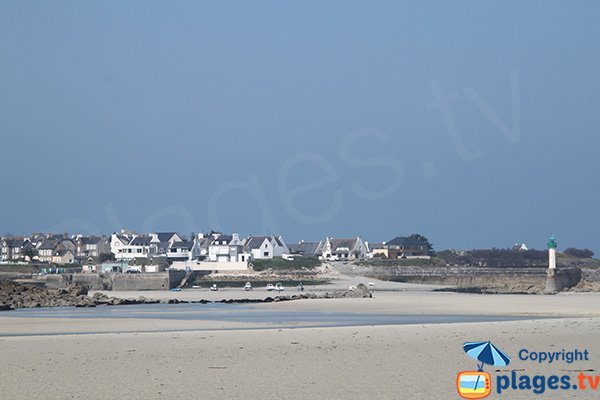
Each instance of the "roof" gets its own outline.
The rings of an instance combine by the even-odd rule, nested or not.
[[[426,242],[422,240],[418,239],[414,237],[397,237],[393,239],[386,243],[386,246],[426,246]]]
[[[47,239],[45,240],[44,240],[39,248],[39,250],[51,250],[55,248],[59,243],[57,240]]]
[[[84,236],[80,238],[80,240],[81,244],[86,245],[94,244],[98,244],[99,243],[101,239],[100,237],[92,236]]]
[[[23,239],[12,239],[8,238],[3,240],[5,241],[7,246],[13,248],[18,247],[22,247],[22,246],[29,241],[27,241]]]
[[[213,240],[212,240],[211,244],[220,245],[223,243],[221,242],[226,242],[226,244],[228,244],[233,240],[233,236],[229,235],[220,235],[220,236]]]
[[[289,244],[288,247],[291,253],[299,254],[312,255],[316,254],[318,246],[319,246],[320,242],[306,242],[302,241],[296,244]]]
[[[176,236],[176,232],[158,232],[155,234],[159,241],[162,242],[168,242],[175,234]]]
[[[152,237],[140,235],[142,236],[137,236],[131,241],[130,245],[143,246],[149,246],[150,244],[151,238]]]
[[[169,247],[174,248],[191,249],[193,248],[194,243],[190,241],[184,241],[180,242],[175,242]]]
[[[345,249],[352,250],[356,244],[357,238],[345,238],[341,239],[330,239],[331,249],[332,252],[334,252],[338,249]]]
[[[266,239],[270,241],[270,237],[264,236],[250,236],[246,241],[245,246],[251,249],[259,249]]]
[[[124,244],[126,245],[129,244],[129,243],[131,239],[128,237],[124,235],[115,234],[116,238]]]
[[[368,246],[370,250],[379,249],[383,249],[384,247],[384,242],[370,242],[369,241]]]

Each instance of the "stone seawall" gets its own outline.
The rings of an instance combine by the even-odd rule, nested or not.
[[[379,279],[400,282],[452,286],[465,289],[471,288],[488,289],[494,292],[509,292],[542,293],[547,277],[545,268],[498,268],[476,267],[373,267],[366,275]],[[581,277],[581,270],[578,268],[560,269],[558,277],[562,289],[577,285]]]
[[[46,275],[45,280],[47,288],[65,288],[74,285],[82,286],[86,287],[90,290],[112,290],[125,291],[148,290],[167,290],[178,286],[185,276],[186,271],[175,271],[172,270],[164,272],[141,274],[93,274],[89,273]]]

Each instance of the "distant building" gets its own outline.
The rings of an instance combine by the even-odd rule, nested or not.
[[[177,233],[173,232],[158,232],[150,235],[151,237],[150,243],[149,254],[157,254],[159,255],[167,253],[170,246],[174,243],[182,242],[183,240]]]
[[[397,237],[385,243],[383,247],[387,252],[387,258],[403,258],[414,257],[425,258],[429,256],[429,249],[426,241],[415,237],[409,236],[411,237]]]
[[[273,236],[249,236],[244,242],[245,247],[252,255],[252,259],[271,259],[275,257],[281,257],[285,254],[289,254],[289,248],[281,236],[277,237],[272,235]]]
[[[167,250],[167,259],[171,261],[181,261],[185,260],[192,259],[192,250],[195,242],[187,241],[180,241],[178,242],[174,242],[170,244]]]
[[[3,238],[0,244],[0,261],[4,262],[15,261],[24,261],[26,258],[24,251],[27,247],[32,246],[31,241],[27,238]]]
[[[361,237],[351,238],[333,238],[329,237],[322,241],[317,249],[317,254],[324,260],[348,260],[363,259],[366,257],[368,249]]]
[[[238,234],[228,235],[219,234],[216,238],[215,237],[209,247],[208,261],[213,262],[238,262],[247,263],[250,259],[251,255],[244,248]]]
[[[55,252],[59,250],[66,250],[66,249],[59,240],[55,239],[46,239],[38,243],[38,257],[39,261],[48,263],[52,263],[53,257]]]
[[[520,243],[515,243],[511,250],[516,251],[528,251],[528,247],[524,243],[518,244]]]
[[[136,259],[162,255],[167,256],[170,247],[175,243],[183,242],[183,240],[176,232],[161,232],[149,234],[140,234],[130,231],[121,231],[121,233],[112,233],[110,241],[110,252],[114,254],[116,260],[132,260]]]
[[[306,257],[314,257],[318,256],[317,251],[321,242],[315,242],[301,241],[296,244],[288,244],[288,248],[291,255],[296,255]]]
[[[381,257],[386,258],[388,257],[388,251],[385,247],[386,242],[368,242],[367,244],[368,250],[370,257],[381,258]]]
[[[53,252],[52,258],[51,262],[54,264],[58,264],[62,265],[69,264],[74,264],[75,260],[75,257],[72,251],[67,249],[60,249]]]
[[[109,239],[105,236],[97,237],[99,236],[77,236],[74,240],[76,248],[76,257],[81,258],[94,257],[98,257],[102,254],[110,253],[110,246]]]

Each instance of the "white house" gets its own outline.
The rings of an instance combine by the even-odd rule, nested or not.
[[[177,241],[169,244],[167,251],[167,260],[177,260],[181,261],[184,260],[193,259],[192,253],[194,242],[188,241]]]
[[[368,251],[368,249],[361,237],[344,239],[328,237],[319,244],[319,248],[317,250],[317,254],[324,260],[345,260],[364,259]]]
[[[233,234],[232,236],[226,235],[220,235],[214,239],[209,247],[208,260],[211,262],[248,262],[250,258],[250,253],[244,251],[244,248],[238,234]]]
[[[268,236],[251,236],[245,240],[244,245],[251,252],[253,259],[271,259],[274,257],[281,257],[285,254],[289,254],[289,249],[282,237]]]
[[[47,239],[38,243],[38,257],[39,261],[43,262],[52,263],[53,259],[54,252],[60,250],[65,250],[65,248],[58,240],[52,239]]]
[[[151,234],[150,247],[149,254],[165,254],[173,243],[184,241],[177,233],[173,232],[159,232]]]
[[[0,261],[4,262],[13,261],[19,261],[24,260],[27,258],[24,253],[24,250],[29,246],[33,246],[28,238],[22,239],[6,238],[1,241],[0,249],[1,249]]]
[[[147,258],[150,254],[151,243],[152,237],[145,235],[131,235],[115,234],[113,233],[111,237],[111,251],[115,256],[115,260],[132,260],[138,258]]]

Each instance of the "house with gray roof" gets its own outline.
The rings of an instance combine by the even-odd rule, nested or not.
[[[111,251],[114,255],[117,261],[128,260],[134,260],[140,258],[147,258],[151,253],[152,236],[148,235],[142,235],[133,233],[119,234],[113,233],[111,236],[111,244],[110,242]]]
[[[429,257],[429,249],[426,241],[414,236],[398,236],[384,244],[384,249],[387,250],[387,258],[406,258],[410,257],[427,258]]]
[[[171,245],[176,242],[181,242],[185,240],[179,235],[175,232],[157,232],[151,234],[150,248],[149,253],[161,255],[162,254],[166,254]]]
[[[368,249],[365,243],[360,236],[353,238],[336,238],[328,237],[322,241],[317,249],[317,253],[321,259],[334,261],[341,260],[347,260],[364,259],[368,251]]]
[[[285,254],[290,254],[289,248],[281,236],[276,237],[272,235],[270,236],[249,236],[244,242],[244,246],[252,255],[253,259],[271,259],[275,257],[281,257]]]
[[[109,239],[105,236],[77,236],[74,240],[76,247],[76,257],[80,258],[99,257],[101,254],[110,253],[110,246]]]
[[[66,249],[60,240],[54,239],[46,239],[38,243],[38,257],[41,262],[51,263],[54,253],[59,250],[64,250]]]
[[[73,264],[75,261],[75,257],[72,251],[68,249],[63,248],[61,249],[55,250],[53,253],[51,262],[55,264],[62,264],[60,265],[69,264]]]
[[[298,256],[309,257],[314,257],[318,256],[317,251],[321,242],[317,242],[303,241],[298,242],[293,244],[288,244],[288,249],[289,247],[290,254]]]
[[[194,241],[177,241],[179,242],[174,242],[169,245],[167,253],[167,259],[170,261],[184,261],[192,258],[192,250],[194,246]]]
[[[4,262],[15,261],[23,261],[26,257],[24,252],[27,247],[32,245],[28,238],[3,238],[0,243],[0,261]]]
[[[246,251],[238,234],[234,233],[233,235],[229,235],[221,234],[209,236],[212,240],[212,241],[209,247],[208,260],[210,262],[238,262],[247,263],[251,257],[250,253]]]

